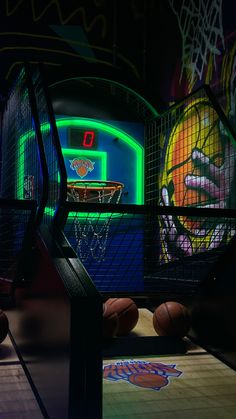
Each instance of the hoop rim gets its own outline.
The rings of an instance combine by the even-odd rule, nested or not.
[[[124,188],[124,184],[120,182],[115,181],[111,181],[91,180],[76,180],[74,181],[68,181],[67,184],[67,188],[70,189],[79,189],[84,190],[82,189],[97,190],[105,190],[122,189]],[[98,186],[95,185],[97,182]]]

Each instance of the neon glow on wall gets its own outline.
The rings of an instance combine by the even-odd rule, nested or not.
[[[87,118],[62,118],[56,120],[57,129],[61,128],[76,127],[92,130],[99,130],[121,140],[123,142],[135,153],[135,189],[136,191],[135,204],[143,204],[144,200],[144,148],[135,138],[121,129],[105,122]],[[16,178],[18,179],[18,199],[22,199],[25,170],[25,163],[24,150],[26,141],[34,135],[34,131],[29,131],[20,137],[19,142],[20,142],[18,163],[17,166],[17,174]],[[99,155],[101,157],[102,165],[101,180],[106,180],[107,167],[106,169],[107,162],[105,153]],[[41,131],[49,131],[50,127],[49,124],[43,124],[41,127]],[[73,153],[74,149],[63,149],[62,151],[64,155],[68,153]],[[96,157],[100,151],[89,150],[90,153],[97,153]],[[81,148],[78,153],[82,154]]]

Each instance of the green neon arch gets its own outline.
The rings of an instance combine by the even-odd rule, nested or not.
[[[86,127],[89,123],[90,128],[98,129],[106,133],[116,137],[125,142],[127,146],[134,150],[136,154],[136,204],[143,204],[144,200],[144,149],[142,145],[140,145],[136,139],[119,128],[105,122],[89,118],[79,118],[76,117],[72,118],[61,118],[56,120],[57,128],[76,127]],[[19,163],[17,167],[18,177],[17,176],[18,186],[18,195],[20,195],[20,191],[23,191],[24,173],[24,147],[25,141],[34,135],[34,131],[31,130],[21,136],[19,140],[20,144],[19,151]],[[50,130],[50,125],[47,123],[41,125],[41,129],[42,133]],[[19,196],[17,197],[21,199],[23,197]]]

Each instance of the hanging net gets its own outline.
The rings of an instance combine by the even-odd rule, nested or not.
[[[91,258],[99,262],[103,260],[105,256],[106,247],[110,224],[112,215],[107,213],[81,213],[77,212],[73,220],[75,239],[76,243],[75,248],[77,254],[83,262]],[[75,202],[84,202],[97,204],[102,203],[119,203],[124,185],[119,182],[103,181],[75,181],[73,182],[68,182],[68,201]]]

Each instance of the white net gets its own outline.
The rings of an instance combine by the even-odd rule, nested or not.
[[[95,213],[90,213],[84,214],[78,213],[74,220],[74,228],[76,244],[75,250],[83,263],[90,258],[98,262],[104,261],[109,230],[112,214],[106,213]],[[68,184],[68,201],[95,203],[113,203],[117,204],[119,203],[124,185],[118,182],[83,182],[80,181]]]
[[[86,220],[76,217],[74,222],[76,243],[77,243],[75,251],[83,262],[87,261],[90,257],[100,263],[104,259],[105,255],[110,223],[111,219],[111,215],[106,214],[105,219],[101,219],[98,214],[91,213],[87,215]]]
[[[221,54],[220,46],[224,47],[224,43],[222,19],[222,0],[184,0],[180,2],[177,0],[169,0],[169,3],[173,11],[177,17],[182,39],[182,64],[180,80],[181,80],[185,69],[189,78],[189,83],[192,84],[197,77],[202,80],[204,69],[208,62],[209,58],[209,54],[212,54],[215,67],[215,60],[216,56]]]

